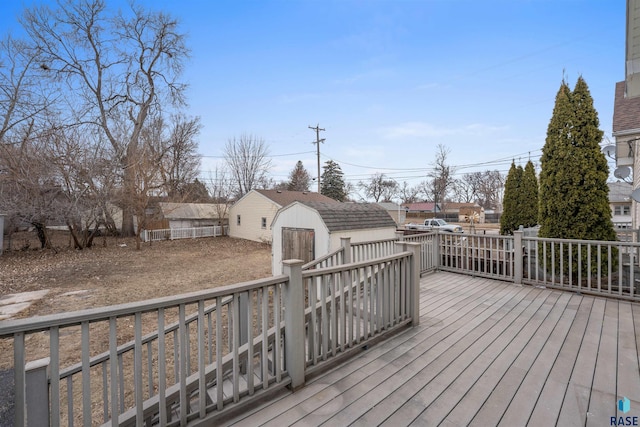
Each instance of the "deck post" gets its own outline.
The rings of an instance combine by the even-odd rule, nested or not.
[[[522,244],[523,240],[523,230],[515,230],[514,233],[514,245],[513,249],[514,263],[514,284],[522,284],[523,272],[523,248]]]
[[[29,362],[25,365],[26,408],[26,412],[27,426],[44,426],[49,425],[50,420],[49,407],[49,393],[48,370],[50,362],[50,357],[45,358]]]
[[[343,248],[343,264],[348,264],[352,262],[351,257],[351,241],[350,243],[351,238],[349,237],[341,237],[340,240],[341,247]]]
[[[304,293],[301,267],[305,262],[302,260],[295,259],[283,261],[283,273],[290,278],[284,288],[284,298],[285,308],[284,312],[285,328],[285,365],[291,379],[290,387],[294,392],[305,385],[305,342]]]
[[[421,259],[421,243],[409,242],[404,244],[407,251],[412,252],[412,255],[410,265],[411,272],[409,285],[410,291],[410,306],[412,322],[412,326],[419,326],[420,308],[420,281]]]

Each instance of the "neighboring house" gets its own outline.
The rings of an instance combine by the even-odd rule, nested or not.
[[[384,202],[380,202],[376,204],[378,205],[387,211],[392,218],[393,218],[397,225],[404,225],[406,222],[406,208],[400,205],[393,203]]]
[[[387,211],[376,204],[362,203],[333,203],[311,202],[294,202],[279,210],[272,221],[273,240],[272,247],[272,271],[274,275],[282,273],[282,259],[301,259],[306,262],[316,259],[339,248],[341,238],[348,237],[354,243],[395,238],[396,224]]]
[[[616,228],[631,228],[632,219],[631,212],[632,198],[631,200],[632,184],[625,182],[608,182],[609,190],[609,202],[612,213],[612,219],[613,223]]]
[[[261,242],[271,243],[272,239],[271,223],[279,209],[296,201],[307,202],[320,202],[338,204],[336,200],[315,192],[306,192],[279,190],[251,190],[230,207],[229,214],[229,236]]]
[[[456,220],[459,222],[466,222],[471,215],[478,219],[474,223],[485,223],[484,209],[476,203],[467,203],[447,202],[443,211],[445,213],[451,215],[456,215],[458,219]]]
[[[421,202],[417,203],[406,203],[401,206],[405,207],[408,213],[435,213],[441,211],[440,206],[432,202]]]
[[[419,202],[417,203],[406,203],[402,205],[406,209],[405,219],[405,223],[412,222],[421,222],[425,219],[429,218],[433,218],[437,212],[441,212],[440,206],[432,202]]]
[[[161,228],[183,228],[206,227],[222,225],[226,222],[227,217],[225,214],[225,206],[211,203],[185,203],[159,202],[159,218],[161,222],[165,224]]]

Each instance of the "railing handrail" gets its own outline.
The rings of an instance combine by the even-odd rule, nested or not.
[[[340,253],[344,252],[344,247],[340,247],[334,251],[327,254],[319,258],[313,260],[307,263],[302,265],[302,270],[306,270],[327,260]]]
[[[361,242],[351,243],[351,247],[363,246],[367,245],[376,244],[380,244],[397,241],[399,239],[396,237],[392,237],[394,238],[390,238],[378,240],[365,241]]]
[[[218,287],[208,290],[200,291],[136,302],[70,312],[12,320],[7,320],[0,323],[0,338],[9,337],[17,333],[26,332],[36,332],[56,327],[65,327],[79,325],[85,322],[92,322],[133,315],[137,313],[142,313],[154,311],[160,308],[174,307],[179,305],[195,303],[201,300],[213,299],[217,297],[225,297],[232,293],[237,293],[251,290],[266,286],[275,285],[287,281],[289,276],[279,275],[266,278]]]
[[[303,279],[311,277],[333,273],[345,270],[349,270],[372,265],[379,264],[390,261],[406,257],[411,255],[411,252],[405,251],[373,259],[334,266],[317,269],[303,271],[302,274]]]
[[[557,243],[568,243],[591,244],[608,244],[633,247],[640,247],[640,242],[627,242],[616,240],[591,240],[558,238],[536,237],[523,237],[523,240],[529,240],[546,242]]]

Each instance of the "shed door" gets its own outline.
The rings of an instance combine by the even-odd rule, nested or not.
[[[315,258],[314,241],[315,233],[313,229],[282,228],[282,247],[283,249],[282,260],[294,259],[298,259],[302,260],[306,263],[311,261]]]

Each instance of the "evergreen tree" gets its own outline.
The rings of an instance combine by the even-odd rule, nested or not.
[[[296,165],[289,175],[289,181],[287,186],[287,190],[292,191],[309,191],[311,177],[308,171],[304,167],[301,161],[297,161]]]
[[[323,167],[323,172],[321,178],[321,194],[325,195],[338,201],[343,202],[346,198],[345,183],[343,177],[343,173],[340,167],[335,161],[328,160]]]
[[[606,160],[599,146],[603,133],[599,128],[599,120],[586,82],[580,76],[572,93],[564,80],[557,94],[552,117],[548,127],[546,140],[541,159],[539,219],[541,227],[539,235],[545,237],[593,240],[615,240],[615,233],[611,219],[611,213],[608,202],[608,192],[607,179],[609,171]]]
[[[520,222],[525,228],[537,225],[538,221],[538,205],[539,201],[538,188],[538,183],[533,163],[529,160],[524,169],[522,177],[522,187],[519,212],[520,214]]]
[[[517,230],[519,226],[519,209],[523,176],[523,170],[521,166],[516,166],[513,161],[506,179],[503,202],[503,212],[500,221],[500,234],[505,235],[512,234],[514,230]]]

